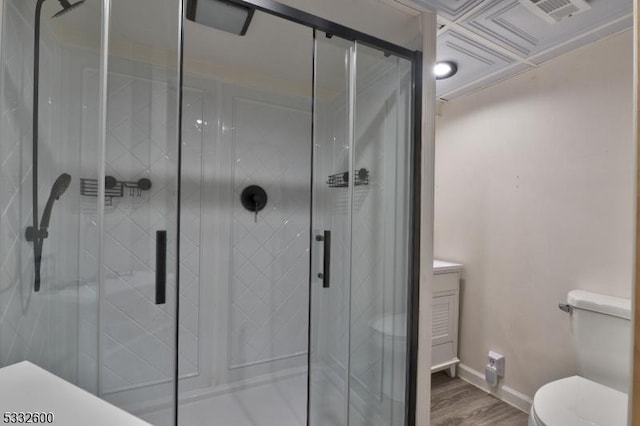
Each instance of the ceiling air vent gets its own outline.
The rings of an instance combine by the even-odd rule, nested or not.
[[[555,23],[581,12],[591,9],[591,6],[584,0],[519,0],[520,3],[532,12],[549,23]]]

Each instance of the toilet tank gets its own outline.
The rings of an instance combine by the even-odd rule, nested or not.
[[[567,303],[572,307],[571,319],[573,340],[578,362],[578,371],[581,376],[623,392],[628,393],[630,385],[631,351],[631,299],[620,298],[582,290],[574,290],[568,293]]]

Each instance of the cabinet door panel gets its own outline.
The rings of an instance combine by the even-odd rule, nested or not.
[[[446,296],[434,297],[433,301],[432,318],[432,345],[439,345],[445,343],[454,341],[454,332],[453,328],[454,324],[455,306],[455,295],[450,295]]]

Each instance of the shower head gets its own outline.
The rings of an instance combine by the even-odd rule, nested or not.
[[[45,207],[41,221],[40,226],[40,230],[45,230],[49,227],[49,223],[54,202],[54,201],[59,199],[65,192],[68,188],[71,182],[71,177],[68,173],[63,173],[57,178],[52,187],[50,195]]]
[[[63,173],[57,178],[52,187],[50,198],[55,198],[56,200],[60,198],[68,188],[71,182],[71,177],[68,173]]]
[[[57,18],[78,7],[85,3],[86,0],[80,0],[74,3],[71,3],[67,0],[58,0],[63,9],[54,15],[53,16],[52,18]]]
[[[255,8],[243,5],[227,0],[187,0],[186,18],[194,22],[219,30],[242,36],[246,34],[255,12]]]

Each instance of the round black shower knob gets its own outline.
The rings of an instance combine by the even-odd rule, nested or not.
[[[267,203],[268,198],[265,190],[261,187],[257,185],[252,185],[247,187],[242,191],[241,196],[241,202],[244,208],[251,212],[258,212],[264,209]]]
[[[152,183],[149,179],[145,178],[141,178],[137,183],[138,183],[138,188],[141,190],[148,190],[152,187]]]

